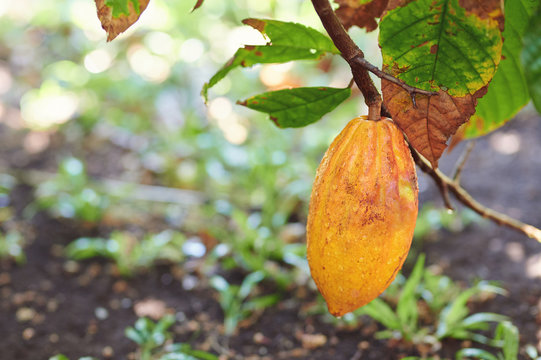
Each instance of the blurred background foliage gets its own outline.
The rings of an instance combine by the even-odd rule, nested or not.
[[[35,203],[27,211],[27,215],[45,207],[55,216],[98,222],[108,214],[115,214],[115,206],[132,198],[139,198],[146,188],[124,186],[124,191],[114,191],[99,180],[114,179],[128,184],[141,184],[193,190],[199,195],[197,205],[172,200],[160,210],[169,218],[169,227],[196,232],[202,230],[239,246],[246,254],[242,262],[251,270],[253,259],[247,253],[257,253],[260,260],[285,256],[281,244],[302,239],[302,228],[314,173],[322,154],[339,129],[363,107],[358,97],[354,97],[315,126],[293,130],[279,130],[265,116],[235,105],[236,100],[267,90],[298,86],[330,85],[344,87],[350,80],[348,69],[340,59],[325,58],[318,62],[301,62],[261,66],[235,71],[212,89],[207,107],[199,94],[203,84],[243,44],[261,44],[265,40],[257,31],[240,23],[246,17],[273,18],[298,22],[322,29],[309,3],[302,1],[210,1],[194,13],[189,13],[193,4],[185,1],[153,1],[136,25],[112,43],[106,43],[92,0],[77,0],[46,2],[26,0],[3,2],[0,8],[0,124],[19,134],[24,152],[2,163],[3,168],[25,168],[40,154],[49,152],[48,161],[41,161],[37,168],[58,174],[44,182],[38,176]],[[353,33],[365,48],[377,50],[376,35],[364,36],[360,30]],[[374,62],[378,63],[378,51],[367,52],[375,55]],[[296,247],[293,255],[303,257]],[[142,212],[148,211],[148,207],[140,206]]]

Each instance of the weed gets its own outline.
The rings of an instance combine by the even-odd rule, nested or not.
[[[139,241],[130,234],[126,232],[113,232],[109,239],[99,238],[89,238],[85,237],[77,239],[66,247],[66,255],[72,259],[79,260],[95,257],[104,257],[113,260],[117,266],[120,273],[125,276],[130,276],[139,269],[149,267],[157,261],[162,260],[173,262],[179,262],[183,260],[185,256],[181,249],[185,241],[185,236],[177,232],[167,230],[157,234],[146,235],[143,239]]]
[[[490,323],[500,323],[506,320],[505,316],[492,313],[480,313],[470,314],[467,304],[472,297],[481,293],[506,294],[502,288],[483,281],[464,291],[460,292],[457,286],[448,278],[432,274],[424,268],[424,254],[418,260],[409,278],[398,291],[395,286],[391,287],[391,293],[399,294],[395,309],[381,298],[376,299],[356,312],[356,314],[365,314],[384,325],[386,329],[377,333],[376,338],[397,338],[416,344],[424,343],[439,346],[440,341],[445,338],[467,339],[486,344],[495,344],[492,340],[478,332],[490,329]],[[430,317],[434,320],[435,326],[421,324],[419,307],[421,303],[426,304],[430,312]]]
[[[90,185],[85,166],[81,160],[74,158],[67,158],[60,163],[57,175],[52,179],[43,183],[37,187],[35,194],[37,207],[43,209],[50,211],[53,215],[61,217],[79,219],[91,222],[97,222],[102,218],[105,210],[109,203],[108,197],[100,193]],[[30,211],[35,210],[30,207]]]
[[[229,284],[222,276],[215,276],[210,279],[211,286],[219,292],[219,302],[224,312],[224,323],[226,335],[232,335],[235,331],[240,321],[247,318],[255,312],[261,311],[268,307],[273,305],[278,302],[280,296],[277,294],[266,295],[249,299],[250,295],[253,291],[258,283],[262,281],[265,277],[263,272],[260,271],[252,273],[245,277],[240,286]]]
[[[10,258],[14,259],[17,264],[22,264],[26,262],[26,256],[23,249],[23,245],[24,241],[23,236],[19,232],[15,231],[11,231],[4,235],[0,231],[0,258]]]

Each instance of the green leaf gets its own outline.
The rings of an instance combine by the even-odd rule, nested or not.
[[[397,314],[403,326],[406,325],[412,330],[416,327],[418,316],[416,290],[421,281],[423,274],[425,259],[425,255],[423,254],[419,256],[419,257],[413,270],[405,284],[399,299],[397,306]]]
[[[295,60],[318,59],[327,52],[338,54],[340,53],[329,38],[316,30],[297,23],[285,22],[273,20],[245,19],[243,23],[251,26],[261,32],[268,40],[267,45],[246,45],[245,47],[238,49],[234,56],[203,86],[202,94],[206,102],[208,95],[208,90],[215,85],[222,79],[232,70],[237,67],[248,67],[262,63],[281,63]]]
[[[269,114],[271,119],[277,126],[282,128],[293,127],[302,127],[310,124],[320,119],[322,116],[331,111],[348,98],[351,94],[351,88],[309,87],[300,87],[302,88],[287,89],[263,93],[237,103],[252,109]]]
[[[513,360],[518,358],[519,338],[519,333],[517,327],[508,321],[505,321],[500,323],[496,329],[495,334],[495,341],[503,341],[502,347],[504,355],[504,360]]]
[[[141,10],[138,0],[105,0],[105,4],[112,9],[113,18],[117,18],[123,15],[129,16],[129,2],[132,3],[137,14],[140,14]]]
[[[455,358],[458,360],[462,360],[467,358],[471,358],[483,360],[498,360],[498,358],[487,351],[486,350],[471,348],[464,348],[466,349],[462,349],[456,353]]]
[[[257,271],[252,273],[251,273],[245,277],[239,289],[238,295],[240,299],[244,299],[248,297],[257,284],[262,281],[265,277],[265,274],[261,271]]]
[[[359,314],[363,314],[367,315],[371,317],[385,326],[386,328],[394,330],[401,330],[401,325],[400,320],[389,305],[382,300],[377,298],[371,302],[360,309]]]
[[[534,16],[531,17],[530,23],[524,36],[524,48],[522,54],[522,61],[526,78],[528,83],[530,94],[537,111],[541,113],[541,21],[539,21],[541,14],[541,7],[540,5]]]
[[[504,39],[502,55],[502,59],[495,75],[489,86],[487,94],[477,102],[476,112],[464,128],[464,138],[472,138],[484,135],[500,127],[512,118],[521,108],[527,104],[530,98],[526,79],[520,58],[523,47],[523,36],[525,35],[528,23],[527,19],[530,19],[535,7],[536,2],[529,0],[505,0],[505,29],[502,35]],[[539,59],[539,54],[535,57]]]
[[[460,6],[458,0],[417,0],[388,12],[381,22],[379,40],[382,51],[384,65],[387,70],[410,85],[431,91],[446,90],[452,96],[461,96],[472,95],[487,84],[492,79],[501,57],[502,40],[497,21],[492,19],[482,19],[477,15],[470,13]]]
[[[135,329],[131,327],[129,327],[125,329],[125,335],[126,337],[140,345],[144,343],[146,339],[144,337],[140,332]]]

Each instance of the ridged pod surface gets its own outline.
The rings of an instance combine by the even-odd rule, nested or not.
[[[310,202],[307,229],[307,255],[313,279],[326,301],[331,314],[341,316],[368,303],[381,294],[394,279],[402,266],[410,248],[418,210],[418,191],[415,165],[402,133],[390,119],[384,118],[379,121],[370,121],[363,117],[352,119],[334,140],[325,154],[317,171]]]

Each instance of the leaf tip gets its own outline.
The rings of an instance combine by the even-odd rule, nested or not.
[[[265,23],[263,20],[252,18],[246,18],[248,19],[243,19],[242,22],[244,24],[250,26],[255,29],[261,32],[262,33],[264,33]]]
[[[276,117],[270,116],[270,120],[274,122],[274,123],[278,128],[282,128],[281,124],[280,124],[278,119]]]

